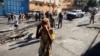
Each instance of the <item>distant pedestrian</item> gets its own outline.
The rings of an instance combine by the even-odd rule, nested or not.
[[[45,16],[44,13],[41,13],[41,20],[44,19]]]
[[[15,15],[14,25],[15,29],[15,33],[18,33],[18,27],[19,29],[18,23],[18,19]]]
[[[39,51],[39,56],[52,56],[52,44],[53,40],[55,37],[55,36],[52,29],[51,30],[49,19],[45,18],[46,19],[43,19],[41,23],[37,26],[36,38],[42,37],[41,38]]]
[[[50,16],[50,12],[48,10],[45,14],[46,18],[49,18]]]
[[[38,16],[39,21],[41,21],[41,13],[39,11]]]
[[[7,18],[8,16],[8,20],[7,24],[11,23],[11,18],[9,14],[8,14]]]
[[[92,11],[91,14],[90,21],[90,25],[91,23],[94,24],[95,12],[96,11]]]
[[[10,17],[13,22],[14,19],[14,15],[15,14],[11,13]]]
[[[35,21],[38,21],[39,16],[37,12],[35,15]]]
[[[21,22],[24,23],[26,21],[25,16],[23,13],[21,16]]]
[[[61,28],[62,26],[62,21],[63,17],[62,13],[59,13],[58,18],[58,28]]]
[[[20,25],[21,22],[21,18],[22,16],[20,12],[18,20]]]
[[[55,26],[55,21],[51,13],[50,15],[50,24],[51,28],[54,28]]]

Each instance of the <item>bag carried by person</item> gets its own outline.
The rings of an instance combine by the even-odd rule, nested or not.
[[[53,29],[50,29],[49,32],[52,40],[53,40],[57,37],[56,36],[54,32]]]

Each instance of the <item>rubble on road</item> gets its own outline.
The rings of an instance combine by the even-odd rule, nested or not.
[[[15,30],[14,30],[7,32],[3,32],[6,34],[3,34],[0,38],[0,44],[4,44],[4,43],[12,41],[20,38],[23,37],[28,34],[27,30],[30,28],[35,27],[38,23],[34,24],[32,24],[27,26],[21,27],[18,29],[18,34],[16,34]]]

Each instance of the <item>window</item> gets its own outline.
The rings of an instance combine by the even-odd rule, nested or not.
[[[41,3],[38,5],[43,6],[43,4]]]
[[[35,3],[35,5],[38,5],[38,3]]]

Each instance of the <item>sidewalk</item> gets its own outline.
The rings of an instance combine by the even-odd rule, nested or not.
[[[95,20],[94,24],[90,24],[89,21],[90,23],[90,16],[87,16],[80,19],[82,20],[78,22],[80,23],[76,22],[80,25],[78,25],[79,27],[82,26],[86,26],[88,28],[96,28],[100,29],[100,12],[99,12],[95,15],[95,19],[93,20]]]
[[[100,29],[100,13],[99,11],[97,15],[96,13],[95,20],[94,24],[90,24],[86,27],[91,28],[95,28]]]
[[[88,25],[87,24],[87,28],[91,28],[100,29],[100,23],[96,23]]]
[[[13,25],[7,25],[6,23],[3,22],[0,22],[0,23],[3,23],[3,24],[0,24],[0,36],[4,36],[5,35],[6,38],[6,34],[8,36],[9,35],[9,36],[12,35],[12,34],[15,35],[14,32],[15,27]],[[19,32],[22,32],[25,31],[27,29],[34,27],[40,22],[34,22],[33,20],[29,20],[26,22],[22,24],[19,24],[19,29],[18,30]],[[4,21],[6,22],[4,18]],[[2,19],[3,20],[3,19]]]
[[[5,31],[10,30],[14,30],[14,25],[13,24],[9,24],[8,26],[7,22],[7,18],[1,18],[0,16],[0,31]],[[28,20],[24,23],[23,24],[19,24],[19,29],[27,26],[30,25],[37,23],[36,21],[35,23],[33,19],[30,19]]]

